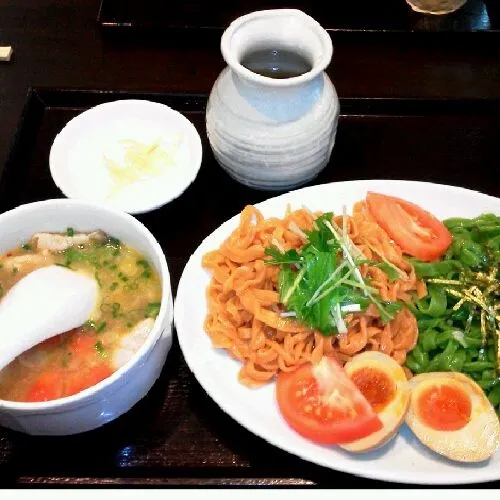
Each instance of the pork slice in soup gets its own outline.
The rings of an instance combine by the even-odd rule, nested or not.
[[[69,227],[65,234],[53,233],[36,233],[28,242],[0,256],[0,295],[4,295],[20,279],[36,269],[51,265],[61,265],[94,277],[100,287],[100,304],[90,320],[76,329],[53,337],[25,352],[0,372],[0,399],[24,402],[47,401],[76,394],[108,377],[132,358],[148,337],[160,308],[161,296],[161,282],[153,266],[139,252],[120,241],[100,231],[89,233],[77,233]]]

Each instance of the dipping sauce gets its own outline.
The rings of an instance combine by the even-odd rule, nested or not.
[[[51,265],[61,265],[94,277],[100,288],[100,304],[90,321],[80,327],[47,340],[20,355],[0,372],[0,399],[24,402],[35,402],[52,400],[78,393],[108,377],[132,358],[148,337],[160,308],[161,296],[161,282],[154,268],[139,252],[118,240],[100,231],[88,233],[76,233],[69,227],[66,234],[54,233],[38,233],[20,247],[6,253],[0,257],[0,289],[2,296],[19,280],[34,270]]]
[[[303,56],[295,52],[285,49],[259,49],[246,53],[241,60],[241,65],[253,72],[263,76],[278,79],[285,79],[299,76],[311,70],[313,65]]]

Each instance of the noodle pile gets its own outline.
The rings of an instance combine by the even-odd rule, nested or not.
[[[401,365],[405,362],[407,352],[415,346],[418,334],[416,319],[406,308],[402,308],[393,320],[384,325],[380,319],[378,309],[372,304],[363,312],[345,316],[348,332],[344,334],[325,336],[292,319],[281,316],[284,307],[279,303],[278,282],[279,266],[264,264],[269,257],[264,253],[266,248],[273,246],[285,251],[292,249],[300,250],[306,241],[304,230],[312,230],[317,215],[304,209],[288,212],[283,219],[273,218],[265,219],[254,206],[246,206],[240,216],[240,224],[218,249],[204,254],[202,265],[213,273],[207,292],[208,312],[204,326],[215,347],[225,349],[243,363],[238,380],[246,386],[255,387],[270,381],[279,371],[290,371],[307,362],[317,363],[323,355],[334,355],[343,363],[355,354],[365,350],[377,350],[391,356]],[[401,250],[371,216],[364,201],[355,204],[352,216],[347,216],[346,228],[353,243],[372,262],[389,262],[399,270],[400,277],[391,283],[383,269],[363,264],[360,268],[363,277],[370,279],[370,285],[378,289],[380,298],[385,301],[409,301],[413,292],[420,298],[426,294],[425,285],[417,279],[412,264],[404,258]],[[342,217],[334,217],[335,221],[342,227]]]

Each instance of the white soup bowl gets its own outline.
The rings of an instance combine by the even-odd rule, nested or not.
[[[159,376],[172,342],[172,315],[173,303],[169,273],[165,256],[159,244],[147,228],[132,216],[123,212],[81,200],[55,199],[23,205],[0,215],[0,255],[28,240],[37,232],[65,232],[69,226],[80,232],[101,230],[131,246],[146,257],[158,273],[162,284],[162,297],[160,310],[147,340],[129,361],[110,376],[97,384],[74,395],[46,402],[25,403],[0,400],[0,425],[14,430],[36,435],[66,435],[80,433],[97,428],[125,413],[146,394]]]

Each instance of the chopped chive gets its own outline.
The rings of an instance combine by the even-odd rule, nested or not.
[[[74,232],[73,228],[69,227],[68,227],[66,231],[66,235],[70,237],[74,236]]]
[[[146,269],[147,268],[149,268],[149,264],[146,260],[142,259],[141,260],[137,260],[136,263],[137,265],[142,267]]]
[[[0,283],[0,295],[1,297],[4,293],[3,287]]]
[[[128,281],[129,278],[122,272],[120,271],[118,274],[118,276],[121,280],[125,282]]]
[[[109,237],[108,242],[111,246],[118,247],[121,245],[121,244],[120,240],[114,237]]]
[[[106,321],[105,321],[101,323],[100,324],[96,329],[96,333],[100,333],[105,329],[107,325]]]
[[[21,247],[24,250],[28,250],[28,251],[32,250],[32,248],[30,244],[28,243],[24,243],[26,244],[22,244]]]
[[[114,291],[118,286],[118,283],[117,282],[113,282],[110,286],[110,288],[109,286],[110,291]]]
[[[97,341],[99,342],[96,342],[95,347],[99,354],[103,357],[107,357],[108,354],[107,353],[101,341]]]
[[[151,272],[148,270],[146,270],[141,273],[141,278],[147,279],[151,278]]]
[[[121,307],[119,303],[113,303],[112,306],[112,314],[113,318],[116,318],[118,315]]]
[[[152,303],[148,303],[145,315],[145,317],[151,318],[152,317],[156,317],[158,314],[160,310],[161,304],[160,302],[150,302]]]
[[[95,329],[96,323],[90,319],[83,324],[83,328],[86,329]]]
[[[127,322],[126,326],[127,328],[131,328],[132,327],[132,323],[131,322]]]
[[[79,251],[72,247],[65,249],[61,252],[65,259],[65,261],[66,265],[70,265],[73,261],[82,261],[89,260],[89,256]]]
[[[18,268],[16,267],[15,266],[12,270],[12,274],[14,275],[18,272]]]
[[[111,270],[115,270],[117,269],[117,265],[115,264],[113,264],[109,266],[110,271]]]

